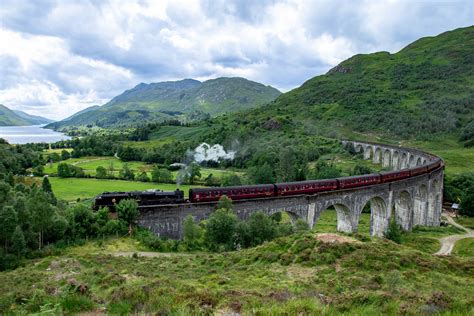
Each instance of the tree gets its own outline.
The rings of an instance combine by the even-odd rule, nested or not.
[[[237,248],[237,249],[250,247],[252,242],[252,234],[249,225],[244,221],[239,221],[236,226],[235,231],[235,238],[234,242]]]
[[[248,222],[249,227],[252,238],[251,245],[254,246],[258,245],[266,241],[273,239],[276,235],[276,231],[274,223],[270,218],[271,217],[266,216],[263,212],[259,211],[252,214],[249,219]]]
[[[44,174],[44,169],[43,165],[39,165],[33,168],[33,175],[39,177],[43,176]]]
[[[465,193],[462,198],[460,206],[460,214],[470,216],[474,216],[474,186],[473,186],[470,192]]]
[[[137,181],[144,182],[149,182],[150,180],[147,175],[147,173],[143,171],[143,172],[139,174],[136,178]]]
[[[102,166],[98,166],[96,169],[96,178],[101,179],[106,179],[108,176],[107,170],[106,168]]]
[[[8,183],[12,188],[15,184],[15,180],[12,172],[10,172],[6,175],[5,182]]]
[[[197,241],[200,237],[201,233],[199,226],[194,222],[193,216],[190,214],[185,217],[185,218],[183,222],[183,231],[184,241],[188,243],[192,247]]]
[[[371,168],[360,164],[356,164],[353,169],[352,174],[353,175],[359,175],[370,174],[374,172]]]
[[[61,158],[62,160],[66,160],[70,158],[70,153],[66,150],[62,150],[61,153]]]
[[[327,179],[336,178],[341,176],[341,171],[337,168],[332,165],[329,165],[323,161],[319,161],[316,165],[316,169],[314,171],[310,172],[310,178],[313,179]]]
[[[85,238],[88,236],[93,236],[96,232],[94,224],[95,222],[95,217],[93,212],[89,208],[82,204],[77,204],[69,210],[69,216],[70,228],[74,237],[79,238]]]
[[[138,205],[136,201],[133,199],[124,199],[126,200],[121,200],[117,206],[116,207],[118,215],[118,218],[128,224],[129,228],[129,234],[131,235],[133,231],[133,224],[134,226],[139,215]]]
[[[228,186],[238,186],[242,184],[239,176],[235,174],[227,174],[223,176],[221,180],[221,185],[225,187]]]
[[[189,169],[189,175],[190,183],[193,184],[197,179],[201,178],[201,168],[199,164],[193,162],[193,163],[190,164]]]
[[[236,226],[238,221],[236,216],[231,210],[225,209],[219,209],[212,213],[207,222],[206,229],[206,239],[211,249],[218,249],[221,245],[227,250],[233,249],[233,240]]]
[[[11,187],[6,183],[2,181],[0,181],[0,206],[8,200],[10,189],[11,191]]]
[[[44,237],[44,233],[51,223],[54,212],[54,210],[50,203],[48,195],[41,190],[35,189],[27,203],[27,207],[32,219],[32,225],[33,229],[38,235],[38,248],[41,249],[43,245]]]
[[[167,169],[163,168],[160,168],[157,166],[153,169],[152,174],[152,181],[158,183],[167,183],[172,181],[172,176],[171,172]]]
[[[73,173],[69,165],[65,163],[60,163],[57,168],[57,173],[59,177],[72,177],[73,175]]]
[[[267,163],[264,163],[262,166],[258,167],[257,166],[249,168],[248,175],[252,182],[256,184],[261,184],[274,183],[275,181],[273,170],[271,166]]]
[[[127,163],[124,163],[122,170],[120,172],[120,176],[122,179],[129,180],[134,180],[135,176],[134,173],[129,167]]]
[[[8,243],[11,238],[14,231],[17,225],[17,214],[12,206],[5,206],[0,209],[0,240],[3,244],[6,251],[8,247]]]
[[[293,181],[295,180],[297,175],[298,170],[299,169],[295,168],[296,164],[296,159],[295,154],[292,149],[291,147],[289,148],[284,149],[280,157],[279,164],[278,168],[279,178],[282,182]]]
[[[52,187],[49,181],[48,177],[44,177],[42,183],[42,190],[47,193],[52,194],[53,190],[52,192]]]
[[[11,238],[11,252],[17,255],[17,257],[21,257],[25,255],[26,251],[26,243],[24,235],[22,230],[20,226],[16,226],[16,227]]]
[[[233,208],[232,203],[232,199],[225,195],[224,195],[222,196],[221,196],[218,202],[217,207],[219,209],[223,209],[232,210]]]
[[[389,225],[387,232],[385,234],[385,238],[386,238],[395,242],[399,244],[401,243],[402,233],[400,225],[398,225],[394,219],[391,219]]]
[[[42,185],[42,189],[50,198],[51,203],[55,205],[57,204],[57,200],[52,190],[52,187],[47,176],[46,175],[43,179]]]

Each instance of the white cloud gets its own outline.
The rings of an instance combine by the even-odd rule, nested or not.
[[[470,2],[449,2],[377,1],[365,0],[357,1],[329,0],[313,1],[207,1],[152,1],[133,0],[104,2],[74,1],[36,1],[5,0],[0,9],[0,102],[8,106],[60,119],[93,104],[100,104],[138,83],[181,79],[190,77],[203,80],[220,76],[241,76],[286,90],[297,86],[311,77],[323,73],[341,61],[357,53],[366,53],[382,50],[396,51],[417,38],[468,25],[474,20],[474,5]]]

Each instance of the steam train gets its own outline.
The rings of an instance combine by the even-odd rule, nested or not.
[[[184,192],[178,189],[172,192],[168,192],[157,190],[138,191],[126,192],[105,192],[97,196],[95,199],[93,207],[95,210],[106,207],[111,211],[115,211],[115,207],[121,200],[128,199],[135,199],[139,206],[153,205],[172,204],[185,203]]]
[[[311,180],[295,182],[243,186],[225,187],[194,188],[189,190],[189,200],[184,200],[184,192],[180,190],[170,192],[166,192],[154,190],[146,191],[122,192],[106,192],[96,197],[94,204],[94,209],[98,209],[101,207],[107,207],[113,211],[116,205],[123,199],[134,199],[138,201],[139,206],[168,204],[211,202],[218,201],[224,194],[233,200],[244,200],[271,197],[298,195],[308,195],[327,191],[348,189],[396,181],[415,176],[431,172],[432,171],[444,167],[443,160],[436,158],[428,164],[409,169],[354,176],[320,180]]]

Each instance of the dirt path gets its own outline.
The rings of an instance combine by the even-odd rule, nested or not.
[[[452,217],[447,215],[443,214],[443,217],[447,219],[447,220],[450,224],[459,228],[467,232],[464,234],[453,235],[441,238],[440,239],[441,247],[439,251],[435,253],[435,255],[442,256],[447,256],[451,255],[451,253],[454,247],[455,243],[459,240],[466,238],[474,237],[474,231],[470,229],[466,228],[459,224],[454,221]]]

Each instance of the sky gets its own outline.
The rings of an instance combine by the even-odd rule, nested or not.
[[[436,35],[445,31],[474,24],[474,1],[428,1],[412,0],[402,1],[362,0],[299,1],[233,0],[192,1],[170,0],[149,1],[145,0],[109,1],[53,0],[0,0],[0,103],[14,109],[59,120],[90,106],[104,104],[115,96],[143,82],[147,83],[191,78],[203,80],[224,76],[231,77],[242,77],[276,87],[284,92],[299,86],[308,79],[323,74],[339,63],[355,54],[387,51],[394,53],[420,37]]]

